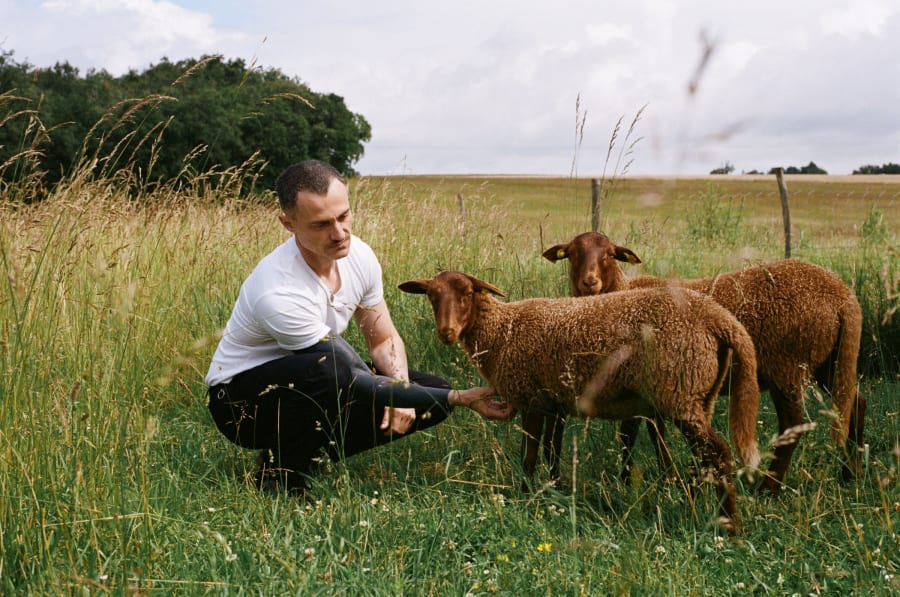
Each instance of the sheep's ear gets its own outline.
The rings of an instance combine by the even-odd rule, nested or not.
[[[477,279],[478,278],[471,277],[474,289],[477,292],[487,293],[491,293],[501,297],[506,298],[507,295],[499,289],[491,284]]]
[[[614,252],[614,256],[617,260],[630,263],[631,264],[638,264],[642,262],[640,258],[632,251],[629,249],[624,247],[616,246]]]
[[[542,253],[542,256],[546,259],[554,263],[561,259],[568,258],[568,244],[558,244],[551,247]]]
[[[417,280],[412,280],[404,282],[398,285],[398,288],[402,291],[414,294],[426,294],[431,280],[427,280],[419,279]]]

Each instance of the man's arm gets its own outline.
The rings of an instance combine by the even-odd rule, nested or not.
[[[391,319],[386,303],[382,301],[373,307],[359,307],[354,314],[366,343],[372,362],[380,374],[404,381],[409,381],[408,366],[408,361],[404,343]]]
[[[364,337],[373,365],[380,374],[404,381],[409,381],[408,362],[404,343],[391,319],[386,303],[382,301],[373,307],[358,307],[354,315]],[[396,433],[403,434],[409,431],[416,418],[416,410],[411,408],[386,408],[380,428],[386,433]]]

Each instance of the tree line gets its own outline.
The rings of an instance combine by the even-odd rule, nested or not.
[[[364,143],[371,139],[371,127],[363,116],[351,112],[338,94],[313,92],[306,84],[277,70],[248,66],[243,60],[209,56],[172,62],[165,58],[140,73],[134,70],[116,77],[103,70],[89,70],[84,76],[66,61],[48,69],[14,61],[13,52],[0,52],[0,185],[28,179],[43,190],[76,173],[119,178],[147,186],[237,169],[258,189],[271,189],[275,178],[286,166],[298,160],[312,158],[326,160],[347,176],[356,174],[353,166],[364,154]]]
[[[887,163],[881,166],[871,165],[865,165],[853,171],[852,174],[900,174],[900,164]],[[783,169],[784,174],[828,174],[827,171],[821,168],[811,161],[807,166],[798,167],[790,166]],[[731,174],[736,169],[730,162],[726,162],[725,164],[710,171],[711,175]],[[747,174],[762,174],[762,172],[756,170],[752,170],[744,173]],[[772,175],[776,173],[776,168],[772,167],[766,174]]]

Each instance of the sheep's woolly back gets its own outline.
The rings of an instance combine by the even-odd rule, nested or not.
[[[532,299],[503,303],[486,294],[475,294],[476,321],[459,336],[463,347],[485,378],[508,400],[517,406],[616,419],[662,414],[698,425],[709,425],[715,402],[728,370],[728,349],[736,345],[736,359],[744,369],[740,390],[732,391],[732,436],[744,463],[753,468],[760,462],[755,433],[758,397],[752,341],[734,317],[708,297],[683,289],[648,289],[580,298]],[[589,386],[597,390],[596,396],[582,397],[583,413],[579,413],[576,400]],[[592,387],[598,371],[608,371],[608,378]],[[614,366],[603,366],[611,358]]]
[[[832,437],[842,445],[847,437],[851,412],[856,394],[856,371],[862,324],[861,310],[855,295],[838,276],[819,266],[796,259],[788,259],[701,279],[668,279],[649,276],[639,276],[629,280],[629,288],[641,288],[678,285],[710,296],[736,316],[752,337],[757,349],[759,373],[764,383],[763,390],[772,382],[783,391],[802,394],[814,376],[818,377],[832,393],[832,401],[839,416],[832,423]]]

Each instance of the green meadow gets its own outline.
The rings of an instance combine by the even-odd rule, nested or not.
[[[869,399],[862,475],[850,483],[838,481],[843,454],[828,435],[829,397],[810,389],[805,417],[819,425],[802,437],[780,496],[757,495],[750,479],[738,478],[738,506],[744,534],[732,540],[715,528],[716,498],[712,485],[689,486],[690,454],[677,430],[668,434],[679,475],[674,481],[661,478],[646,433],[637,442],[637,469],[631,486],[618,482],[620,459],[615,422],[570,419],[564,439],[563,484],[552,488],[542,468],[531,493],[520,492],[519,422],[490,422],[462,409],[434,429],[324,468],[305,501],[259,493],[253,486],[254,454],[231,444],[218,433],[207,411],[203,375],[242,282],[260,258],[285,239],[272,197],[246,198],[227,177],[198,180],[194,186],[125,189],[121,181],[73,176],[36,203],[23,205],[14,183],[0,192],[0,594],[425,595],[900,595],[900,263],[897,240],[900,206],[899,177],[788,177],[792,255],[831,268],[857,292],[864,311],[863,347],[859,358],[860,388]],[[426,299],[397,291],[399,282],[449,269],[467,270],[517,298],[567,295],[566,266],[541,259],[541,250],[591,228],[591,179],[582,177],[365,177],[350,181],[355,230],[381,257],[388,305],[407,346],[411,366],[443,375],[458,387],[484,383],[458,347],[438,343]],[[601,230],[644,260],[626,271],[693,278],[783,257],[785,249],[782,209],[774,176],[650,178],[624,176],[600,181]],[[769,452],[777,426],[770,400],[762,396],[758,430],[761,447]],[[719,400],[714,426],[727,437],[727,397]],[[362,350],[359,334],[352,327],[347,338]]]

